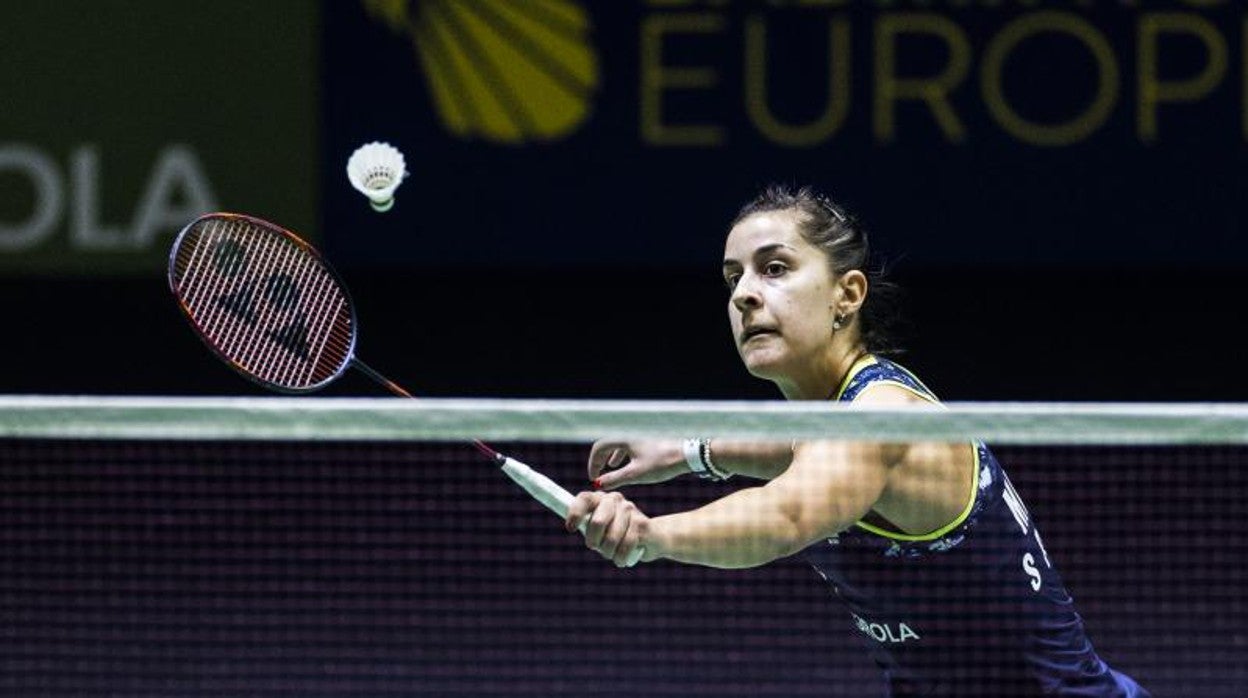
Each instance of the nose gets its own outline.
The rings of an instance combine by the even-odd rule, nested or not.
[[[753,280],[753,276],[747,272],[741,276],[731,295],[731,302],[738,311],[743,312],[748,309],[754,309],[761,306],[761,297]]]

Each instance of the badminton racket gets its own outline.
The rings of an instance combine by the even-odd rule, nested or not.
[[[361,361],[355,354],[357,327],[354,305],[340,277],[314,247],[282,227],[254,217],[231,213],[210,213],[191,222],[178,234],[169,255],[168,278],[170,288],[195,332],[217,357],[248,379],[266,388],[289,394],[311,393],[328,385],[354,367],[396,395],[411,398],[411,394]],[[547,477],[523,463],[502,454],[478,439],[471,443],[536,500],[564,519],[575,496]],[[633,566],[645,552],[639,546],[625,563]]]

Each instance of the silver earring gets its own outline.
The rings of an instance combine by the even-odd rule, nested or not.
[[[838,314],[834,319],[832,326],[833,330],[838,330],[842,328],[844,316]]]

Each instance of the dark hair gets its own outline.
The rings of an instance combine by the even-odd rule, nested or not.
[[[798,229],[804,240],[824,251],[834,275],[840,275],[852,270],[859,270],[868,277],[868,293],[859,311],[861,336],[866,349],[874,354],[891,355],[902,353],[894,336],[900,321],[901,288],[886,278],[883,263],[872,270],[869,265],[872,261],[868,234],[858,219],[827,197],[806,186],[795,189],[772,183],[741,208],[731,225],[735,226],[747,217],[762,212],[794,210],[803,215]]]

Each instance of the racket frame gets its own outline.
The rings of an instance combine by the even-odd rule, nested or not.
[[[170,289],[181,311],[201,341],[212,351],[215,356],[251,382],[263,388],[285,394],[294,395],[308,394],[320,390],[339,378],[352,366],[361,367],[368,373],[372,371],[361,364],[355,356],[358,333],[358,318],[353,299],[345,282],[325,257],[312,245],[285,228],[265,220],[244,214],[225,212],[214,212],[201,215],[185,226],[176,237],[168,256],[167,279]],[[345,354],[346,358],[336,370],[324,379],[310,386],[294,387],[281,385],[264,380],[237,362],[221,350],[203,330],[188,306],[177,286],[176,273],[177,256],[187,234],[196,226],[208,220],[237,221],[252,225],[284,236],[312,258],[330,276],[345,300],[350,321],[350,340]]]

